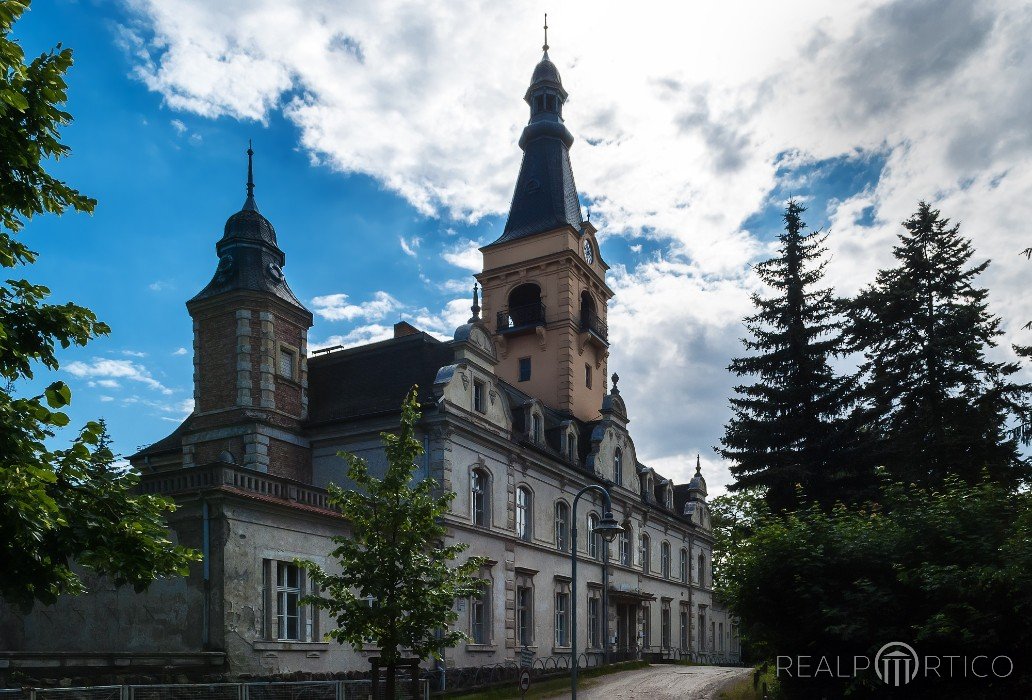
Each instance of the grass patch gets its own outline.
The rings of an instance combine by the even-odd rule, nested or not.
[[[764,700],[763,688],[766,684],[768,698],[778,697],[777,686],[777,680],[771,667],[765,670],[758,668],[750,675],[736,680],[723,687],[718,695],[719,700]]]
[[[588,669],[581,669],[578,675],[578,689],[590,687],[593,679],[603,676],[626,671],[647,668],[650,663],[643,661],[635,661]],[[447,694],[443,696],[457,700],[477,699],[482,700],[502,700],[517,699],[523,697],[517,690],[515,682],[510,682],[504,687],[474,691],[464,692],[458,695]],[[542,698],[555,695],[569,689],[570,683],[569,675],[563,675],[543,680],[536,680],[532,681],[531,687],[525,697],[529,699]]]

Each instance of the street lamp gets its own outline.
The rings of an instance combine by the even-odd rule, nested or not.
[[[600,492],[603,498],[603,507],[604,513],[600,522],[595,526],[594,531],[604,539],[608,545],[623,529],[612,513],[610,493],[603,487],[596,484],[592,484],[581,489],[574,498],[572,509],[571,548],[571,625],[572,629],[571,642],[571,698],[575,700],[577,696],[578,663],[577,656],[577,553],[577,506],[580,499],[586,492],[594,490]],[[608,581],[603,581],[603,595],[607,593]],[[603,614],[608,616],[608,611],[603,604]],[[594,533],[589,532],[589,538]]]

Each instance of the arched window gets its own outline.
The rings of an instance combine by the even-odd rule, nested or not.
[[[518,286],[511,291],[508,298],[508,310],[499,312],[497,321],[499,329],[512,328],[540,325],[544,323],[544,309],[541,299],[540,287],[536,284],[526,283]]]
[[[642,569],[644,573],[649,573],[651,566],[650,537],[647,534],[643,532],[640,537],[639,542],[640,551],[639,552],[639,558],[642,565]]]
[[[670,560],[671,552],[669,543],[665,541],[661,543],[661,571],[663,578],[670,578]]]
[[[681,582],[687,584],[688,582],[688,565],[689,557],[687,549],[683,548],[680,551],[680,568],[679,573]]]
[[[596,530],[600,520],[596,514],[592,513],[587,516],[587,523],[588,545],[587,549],[589,558],[600,559],[602,550],[601,537]]]
[[[614,483],[618,486],[623,486],[623,457],[621,448],[616,448],[614,456]]]
[[[568,460],[576,462],[578,458],[576,437],[573,432],[566,432],[566,452]]]
[[[531,527],[532,523],[532,495],[528,488],[521,486],[516,489],[516,533],[518,538],[525,541],[531,541],[532,533]]]
[[[632,561],[631,540],[630,525],[625,522],[624,528],[619,534],[618,543],[620,565],[628,566],[632,566]]]
[[[558,501],[555,507],[555,540],[557,549],[565,552],[569,550],[569,506],[563,501]]]
[[[470,483],[471,499],[471,519],[473,524],[486,527],[489,523],[489,486],[489,476],[485,470],[479,468],[472,470]]]
[[[704,555],[700,553],[698,556],[698,583],[700,587],[705,587],[705,560]]]
[[[668,485],[664,490],[665,502],[666,507],[672,509],[673,507],[673,491],[672,487]]]

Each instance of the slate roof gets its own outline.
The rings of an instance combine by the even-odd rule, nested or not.
[[[567,225],[580,231],[583,221],[569,151],[574,139],[562,120],[561,105],[565,100],[566,93],[561,84],[558,71],[546,55],[536,67],[525,99],[532,105],[532,116],[521,137],[519,144],[524,153],[512,199],[508,218],[502,235],[487,247],[535,235]],[[547,95],[556,101],[553,109],[541,109],[534,106],[537,95]]]
[[[453,362],[453,348],[423,332],[413,334],[353,348],[311,356],[308,363],[309,401],[309,425],[385,412],[398,411],[406,394],[414,384],[419,384],[421,400],[428,401],[438,369]]]

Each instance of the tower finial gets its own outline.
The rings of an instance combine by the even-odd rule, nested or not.
[[[615,394],[619,393],[618,385],[619,379],[619,375],[615,372],[611,375],[612,385],[612,389],[611,393]]]
[[[696,473],[697,475],[701,475],[701,455],[697,453],[697,460]]]
[[[547,20],[547,12],[544,15],[545,20],[544,27],[544,42],[542,48],[546,55],[549,48],[547,36],[548,27]]]
[[[473,303],[471,307],[472,315],[468,322],[469,323],[476,323],[480,321],[480,312],[481,308],[479,304],[478,289],[477,283],[475,282],[473,290]]]
[[[247,197],[243,209],[257,211],[257,206],[254,199],[253,161],[253,157],[254,153],[251,140],[249,139],[247,153],[248,159],[247,188]]]

